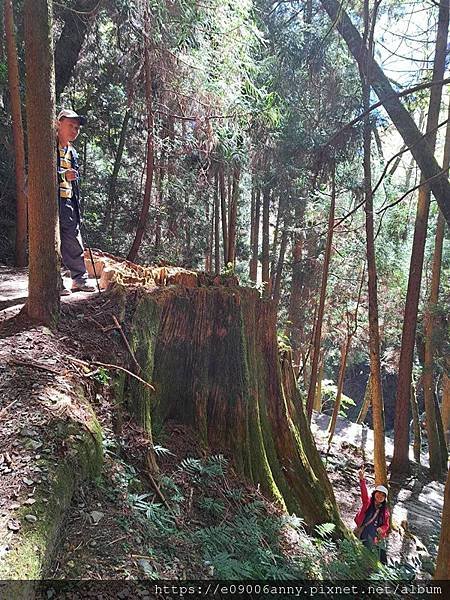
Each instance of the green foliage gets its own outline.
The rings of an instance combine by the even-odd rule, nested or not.
[[[107,385],[110,381],[111,378],[108,370],[102,367],[99,367],[93,375],[92,377],[99,383],[102,385]]]
[[[222,455],[213,455],[205,461],[199,459],[189,458],[182,460],[179,469],[187,473],[189,476],[198,481],[204,478],[209,479],[224,475],[228,462]]]
[[[322,393],[323,411],[332,410],[336,399],[337,391],[337,386],[330,380],[323,380],[322,385]],[[342,393],[339,414],[339,416],[346,418],[347,411],[350,406],[355,406],[354,400]]]

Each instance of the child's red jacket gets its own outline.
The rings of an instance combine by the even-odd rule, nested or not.
[[[360,489],[361,493],[362,505],[354,520],[358,527],[362,526],[366,513],[370,505],[371,500],[369,497],[366,483],[364,479],[360,479]],[[383,523],[380,527],[381,533],[381,537],[386,537],[388,533],[390,526],[390,513],[387,506],[384,513],[384,519]],[[377,541],[375,538],[375,542]]]

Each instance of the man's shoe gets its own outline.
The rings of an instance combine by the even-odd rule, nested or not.
[[[73,282],[72,287],[72,292],[82,291],[83,292],[93,292],[97,291],[97,287],[88,284],[87,282],[83,282],[79,283],[77,282]]]
[[[67,296],[71,295],[72,291],[64,287],[62,287],[60,291],[60,296]]]

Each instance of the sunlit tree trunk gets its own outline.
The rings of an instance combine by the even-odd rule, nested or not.
[[[154,170],[154,127],[153,104],[152,77],[151,70],[149,40],[148,39],[150,28],[150,16],[147,9],[145,15],[145,27],[147,36],[145,41],[144,56],[145,88],[147,119],[147,151],[146,174],[146,180],[143,201],[135,236],[132,246],[128,254],[127,259],[133,262],[135,261],[143,238],[146,227],[150,205]]]
[[[27,124],[29,156],[29,291],[28,299],[23,310],[33,320],[53,325],[57,322],[59,315],[59,265],[57,249],[57,227],[58,223],[57,200],[55,140],[54,133],[55,103],[52,28],[52,2],[47,0],[26,0],[24,4],[26,85]]]
[[[355,422],[359,424],[363,423],[367,415],[369,408],[371,405],[371,400],[372,376],[370,373],[366,386],[364,397],[359,414]]]
[[[324,362],[325,364],[324,355],[324,350],[322,350],[319,361],[318,374],[318,378],[316,387],[316,391],[313,409],[318,412],[321,412],[322,406],[322,387],[324,372]]]
[[[328,220],[328,227],[323,266],[319,302],[314,331],[314,337],[312,351],[311,372],[308,391],[307,406],[307,415],[310,421],[312,415],[317,379],[323,320],[326,296],[326,291],[328,279],[329,266],[331,258],[335,209],[336,197],[335,174],[335,167],[333,164],[332,178],[331,201]]]
[[[17,52],[14,27],[14,21],[12,0],[4,0],[4,18],[8,71],[8,78],[11,108],[13,140],[14,144],[16,191],[16,226],[15,249],[15,265],[23,268],[27,263],[27,200],[25,188],[25,162],[24,139],[21,105]]]
[[[409,404],[418,309],[430,202],[430,187],[423,184],[418,193],[417,209],[405,307],[399,364],[395,421],[395,439],[393,460],[391,466],[393,474],[409,472],[409,445],[407,421],[406,416]],[[439,14],[433,72],[433,80],[442,80],[444,75],[449,19],[449,0],[441,0],[439,7]],[[426,419],[429,432],[430,466],[432,474],[436,475],[440,472],[439,446],[436,428],[436,418],[432,396],[428,392],[425,396]],[[442,91],[442,85],[435,85],[431,90],[426,129],[428,147],[434,152]],[[427,377],[432,380],[432,371]],[[424,380],[424,390],[427,385]],[[425,179],[422,173],[422,182]]]
[[[352,334],[348,333],[347,334],[342,348],[340,365],[338,377],[336,398],[332,416],[330,421],[328,435],[329,435],[328,444],[331,444],[334,434],[341,403],[344,382],[346,366],[352,338]]]
[[[413,447],[414,459],[419,465],[421,461],[421,426],[419,416],[419,411],[418,407],[416,391],[416,387],[411,383],[411,395],[410,399],[413,427]]]
[[[366,224],[366,246],[368,273],[369,332],[369,342],[371,386],[372,415],[374,435],[374,459],[375,479],[377,484],[387,484],[387,473],[385,453],[385,437],[384,410],[382,390],[380,352],[380,343],[378,305],[376,259],[374,237],[374,214],[372,188],[371,159],[371,126],[368,114],[364,119],[363,136],[364,156],[363,160]],[[368,60],[365,64],[360,65],[360,69],[363,92],[363,106],[366,111],[370,103],[370,74],[371,68]],[[369,9],[368,0],[364,1],[365,38],[363,44],[371,43],[369,32]]]
[[[442,523],[439,547],[434,576],[435,580],[450,580],[450,528],[448,524],[450,523],[450,470],[447,475],[447,480],[445,488],[443,512],[441,522]]]

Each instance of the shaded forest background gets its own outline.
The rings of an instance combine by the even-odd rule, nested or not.
[[[379,344],[386,430],[394,429],[395,403],[410,266],[419,264],[412,254],[420,171],[382,106],[350,127],[346,126],[378,99],[368,90],[367,79],[320,1],[178,1],[66,0],[53,3],[57,107],[70,107],[89,118],[76,144],[80,156],[84,206],[85,244],[147,264],[173,264],[214,273],[236,274],[242,283],[254,287],[277,304],[279,343],[292,349],[296,375],[309,409],[343,410],[356,420],[365,397],[370,401],[370,339],[366,212],[369,195],[373,205]],[[438,21],[449,3],[384,1],[372,3],[351,0],[344,7],[397,92],[431,81],[436,62]],[[443,430],[448,424],[448,368],[449,260],[447,227],[438,283],[439,297],[429,309],[439,208],[432,200],[427,222],[423,269],[418,269],[420,286],[411,391],[417,391],[420,413],[424,412],[423,376],[428,338],[432,340],[432,401],[442,409]],[[0,56],[0,261],[14,264],[17,194],[4,18]],[[436,131],[436,158],[442,164],[449,102],[448,86],[423,87],[401,99],[421,131]],[[21,95],[24,106],[24,74],[22,2],[13,1]],[[438,126],[427,124],[431,88],[443,93],[438,100]],[[426,330],[426,311],[433,316],[431,332]]]

